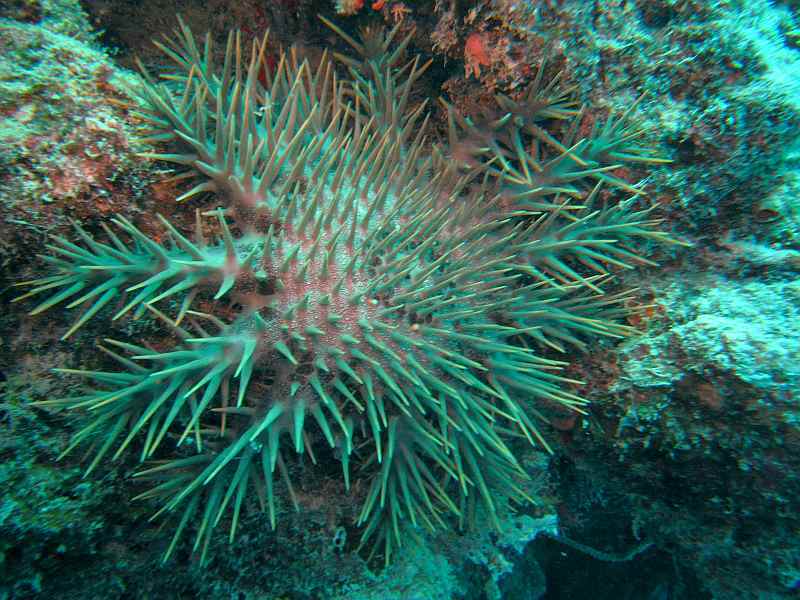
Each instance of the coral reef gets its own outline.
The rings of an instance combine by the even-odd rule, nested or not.
[[[593,399],[591,419],[563,421],[560,499],[563,532],[592,544],[603,538],[608,547],[632,545],[645,538],[675,555],[677,591],[691,597],[782,597],[796,593],[797,548],[795,510],[775,507],[796,495],[792,453],[798,416],[791,383],[796,324],[794,283],[798,274],[797,139],[800,60],[796,48],[797,12],[785,3],[665,2],[585,3],[566,0],[551,3],[475,2],[480,17],[470,22],[468,10],[453,14],[448,60],[457,60],[461,44],[474,32],[507,38],[524,57],[520,66],[538,63],[544,55],[590,105],[590,115],[634,89],[658,99],[635,111],[636,117],[661,134],[660,152],[674,160],[668,167],[652,169],[651,187],[670,221],[695,243],[695,251],[658,257],[666,268],[636,281],[656,306],[628,321],[645,335],[617,352],[594,352],[572,375],[590,383],[581,393]],[[504,78],[504,61],[481,69],[481,80],[465,80],[455,68],[445,85],[453,103],[479,113],[499,88],[515,80]],[[590,483],[580,485],[565,474],[582,473]],[[782,473],[767,484],[760,482],[763,473]],[[598,514],[609,530],[593,525]],[[509,95],[516,97],[524,87],[518,83]],[[609,506],[625,506],[609,516]]]
[[[84,598],[501,598],[782,598],[796,595],[797,529],[795,343],[799,216],[797,201],[798,2],[698,2],[693,0],[516,2],[505,0],[366,2],[354,15],[337,15],[335,0],[117,2],[112,0],[26,0],[5,3],[0,29],[0,202],[0,446],[5,494],[0,504],[0,596]],[[650,154],[629,143],[612,150],[650,160],[579,177],[560,201],[578,205],[601,175],[610,178],[594,199],[599,208],[618,204],[620,186],[644,178],[668,225],[695,243],[692,251],[639,239],[633,247],[662,266],[658,269],[614,269],[615,280],[602,285],[609,295],[638,286],[635,298],[620,300],[617,325],[639,333],[627,342],[575,334],[587,350],[556,373],[578,382],[563,387],[588,401],[578,412],[549,401],[526,398],[523,406],[543,413],[537,429],[554,453],[548,455],[508,430],[498,432],[526,476],[514,479],[531,502],[507,502],[500,490],[491,490],[503,534],[494,533],[478,500],[471,532],[460,529],[458,516],[438,513],[448,527],[431,534],[402,518],[403,547],[381,571],[354,552],[364,531],[355,526],[380,464],[364,464],[377,449],[365,417],[325,376],[353,384],[332,362],[319,381],[353,428],[349,494],[345,492],[342,457],[347,435],[331,416],[332,449],[312,415],[304,420],[304,454],[296,454],[291,430],[280,437],[280,450],[298,507],[276,464],[274,489],[275,531],[256,491],[243,498],[235,538],[210,534],[203,567],[189,537],[177,542],[170,562],[161,563],[182,513],[148,522],[165,500],[133,497],[149,489],[138,479],[148,426],[112,461],[126,432],[83,480],[101,445],[84,444],[54,461],[101,409],[56,413],[35,402],[101,393],[109,388],[50,371],[54,366],[115,372],[114,358],[95,349],[95,340],[110,337],[163,353],[193,345],[144,305],[110,322],[126,303],[114,298],[61,342],[83,312],[56,307],[28,319],[31,302],[9,303],[20,292],[11,283],[43,276],[38,253],[53,235],[93,252],[68,221],[75,218],[87,236],[136,262],[156,260],[130,226],[158,245],[172,263],[194,261],[169,226],[202,252],[195,295],[179,326],[195,337],[193,318],[212,337],[216,329],[190,311],[216,314],[228,325],[255,310],[257,265],[243,266],[233,287],[215,301],[224,277],[221,208],[239,263],[253,250],[246,243],[268,220],[236,211],[236,193],[222,184],[176,205],[174,198],[208,181],[207,174],[163,181],[168,165],[143,162],[135,153],[188,152],[176,139],[154,149],[131,133],[143,118],[121,101],[137,83],[128,71],[137,55],[153,73],[163,73],[168,60],[149,40],[171,32],[177,12],[194,31],[210,31],[217,68],[223,64],[227,31],[240,28],[243,52],[270,27],[260,88],[280,67],[281,47],[296,46],[290,66],[318,76],[324,47],[338,50],[336,73],[345,106],[355,104],[364,126],[383,131],[387,121],[370,120],[375,92],[385,85],[350,44],[316,17],[321,12],[364,49],[358,30],[398,26],[389,54],[410,35],[397,67],[420,55],[401,121],[418,109],[428,132],[416,158],[409,155],[417,130],[394,156],[399,168],[428,160],[451,175],[439,202],[445,203],[469,168],[482,171],[464,190],[463,201],[476,200],[485,176],[489,200],[501,196],[480,221],[522,207],[506,224],[529,223],[554,195],[514,199],[538,170],[568,149],[598,170],[618,164],[577,141],[596,137],[628,109],[623,126],[646,131]],[[148,460],[172,460],[197,454],[194,429],[177,445],[191,418],[189,405]],[[571,355],[540,345],[528,333],[503,339],[557,362]],[[221,429],[221,403],[214,399],[200,418],[204,453],[211,428]],[[273,373],[254,369],[243,404],[254,405],[251,394],[276,386]],[[181,292],[150,305],[175,322],[188,292]],[[294,182],[305,199],[316,159],[312,156]],[[234,489],[217,526],[230,530],[238,494]],[[103,341],[101,345],[145,369],[155,366]],[[291,372],[289,358],[273,352],[268,362]],[[517,290],[537,279],[528,271],[508,286]],[[565,264],[585,278],[591,271],[572,257]],[[226,436],[246,417],[226,415]],[[641,194],[632,193],[631,211],[649,206]],[[534,163],[521,161],[514,129]],[[186,72],[162,83],[174,94]],[[281,167],[284,175],[304,157],[291,155]],[[342,131],[352,131],[355,110],[342,118]],[[536,98],[554,113],[536,117]],[[385,366],[403,389],[416,387]],[[102,225],[107,225],[127,250],[116,247]],[[196,208],[206,246],[195,236]],[[394,181],[385,204],[398,206]],[[398,328],[412,324],[394,315],[387,321]],[[233,377],[229,409],[239,398]],[[184,531],[197,533],[202,513]],[[578,348],[549,337],[570,354]],[[310,107],[298,106],[299,126]],[[452,382],[437,366],[428,371]],[[347,387],[366,409],[363,395]],[[296,380],[310,375],[298,366]]]
[[[699,274],[680,283],[674,282],[658,293],[663,303],[677,307],[668,319],[660,320],[648,337],[622,348],[620,380],[613,391],[622,395],[623,414],[618,415],[615,448],[626,457],[645,451],[660,455],[658,471],[636,469],[624,485],[633,489],[654,488],[653,504],[633,509],[640,526],[666,542],[680,544],[699,572],[707,573],[706,586],[716,598],[734,598],[744,589],[764,589],[776,595],[797,586],[800,573],[797,568],[798,549],[793,535],[781,534],[795,529],[799,486],[797,458],[797,366],[798,344],[792,330],[798,318],[798,286],[796,281],[763,281],[731,282],[720,276]]]
[[[336,0],[336,12],[341,15],[347,16],[356,14],[364,7],[364,0]]]
[[[103,52],[88,45],[89,32],[73,38],[69,34],[83,15],[70,3],[58,10],[54,4],[45,5],[42,16],[45,26],[9,21],[0,24],[0,167],[3,184],[0,188],[0,205],[3,209],[0,225],[0,266],[15,269],[40,248],[47,232],[63,231],[68,225],[67,214],[88,222],[101,214],[127,213],[131,205],[141,200],[141,182],[146,171],[135,153],[144,149],[133,140],[122,110],[114,104],[124,97],[120,88],[126,78]]]
[[[438,146],[427,159],[423,106],[408,106],[409,90],[427,66],[400,60],[409,38],[394,42],[397,32],[366,31],[358,42],[330,23],[360,55],[355,59],[343,58],[353,83],[337,81],[325,56],[314,67],[292,52],[282,55],[274,72],[266,59],[267,37],[243,50],[240,33],[229,35],[223,61],[218,64],[210,35],[201,48],[183,23],[173,39],[160,46],[176,68],[161,83],[148,75],[131,108],[147,127],[147,141],[176,147],[143,155],[182,166],[174,180],[191,182],[178,203],[212,194],[225,208],[198,213],[192,240],[162,217],[164,233],[154,240],[125,218],[116,218],[103,243],[76,224],[77,244],[58,236],[50,247],[53,274],[23,284],[33,289],[16,300],[43,295],[32,316],[63,303],[84,309],[61,339],[66,339],[108,306],[113,320],[152,313],[167,331],[148,345],[107,338],[100,347],[123,371],[60,370],[87,378],[97,387],[83,394],[40,404],[88,411],[91,421],[75,435],[67,451],[90,440],[94,448],[88,474],[106,457],[118,457],[137,440],[140,459],[162,459],[136,475],[154,486],[139,497],[164,501],[157,514],[177,513],[176,533],[164,556],[169,558],[186,527],[196,528],[195,548],[205,557],[212,531],[229,509],[230,540],[234,538],[241,512],[258,499],[275,528],[277,508],[274,480],[281,481],[296,509],[301,505],[293,480],[320,476],[302,465],[308,459],[324,474],[341,465],[343,485],[362,505],[355,518],[362,539],[389,560],[408,527],[443,528],[450,513],[464,526],[475,523],[477,507],[499,529],[498,502],[527,499],[519,482],[526,476],[508,444],[516,437],[550,448],[535,421],[563,411],[582,411],[583,399],[568,390],[573,381],[559,373],[565,364],[543,352],[584,347],[583,336],[623,336],[629,329],[614,320],[627,312],[628,292],[603,293],[610,270],[650,263],[627,248],[638,239],[669,240],[646,209],[637,208],[639,189],[612,173],[623,161],[659,162],[635,145],[639,134],[623,113],[578,138],[582,115],[538,76],[521,103],[503,99],[510,116],[492,123],[491,156],[461,173],[459,160],[447,162]],[[450,147],[457,147],[458,125],[472,136],[487,132],[451,112]],[[546,119],[573,119],[573,126],[559,142],[539,125]],[[638,195],[616,203],[599,192],[603,183]]]

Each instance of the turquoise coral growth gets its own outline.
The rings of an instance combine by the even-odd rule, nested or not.
[[[56,238],[46,258],[55,274],[32,282],[25,297],[44,296],[33,315],[59,304],[84,308],[64,337],[110,308],[111,320],[150,314],[165,325],[174,347],[158,350],[145,343],[108,339],[99,347],[120,369],[105,371],[62,370],[86,378],[94,386],[81,396],[49,401],[50,406],[80,409],[92,417],[67,448],[93,443],[89,469],[136,446],[147,465],[136,477],[152,484],[140,497],[159,499],[178,522],[168,557],[185,529],[196,530],[195,547],[205,556],[212,531],[224,518],[233,539],[241,515],[255,500],[276,524],[279,482],[297,505],[291,477],[297,457],[306,454],[313,464],[339,459],[345,489],[359,480],[361,537],[389,558],[408,525],[433,529],[471,521],[478,504],[496,526],[500,496],[524,500],[523,472],[508,443],[519,437],[548,446],[539,428],[547,404],[581,412],[585,401],[570,391],[573,382],[561,373],[566,363],[545,356],[542,350],[584,346],[587,336],[623,336],[629,330],[618,322],[630,293],[603,294],[609,269],[648,263],[628,247],[641,238],[668,240],[647,210],[633,210],[631,201],[605,206],[599,203],[599,184],[641,192],[610,172],[623,161],[657,162],[633,144],[640,134],[629,127],[627,114],[594,131],[590,139],[576,139],[580,112],[539,75],[522,103],[499,100],[508,115],[491,123],[491,139],[471,168],[428,143],[424,105],[409,107],[410,88],[428,66],[401,60],[408,38],[390,50],[397,32],[365,31],[361,43],[340,32],[361,58],[340,57],[352,79],[343,81],[326,55],[314,66],[290,50],[272,71],[266,59],[267,38],[254,42],[248,59],[239,34],[230,34],[222,64],[216,64],[210,36],[200,47],[183,23],[173,39],[161,46],[176,68],[159,80],[149,75],[133,96],[146,139],[164,148],[145,157],[179,165],[177,180],[189,183],[179,202],[214,193],[223,208],[198,216],[194,234],[184,234],[162,217],[167,242],[152,240],[130,222],[118,217],[101,242],[76,225],[77,242]],[[576,125],[558,142],[541,127],[547,119],[574,119]],[[451,146],[475,125],[451,112]],[[218,314],[197,310],[203,302],[222,308]],[[218,236],[204,234],[213,223]]]

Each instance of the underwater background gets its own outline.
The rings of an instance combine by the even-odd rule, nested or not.
[[[6,0],[0,8],[0,598],[469,599],[778,599],[800,595],[800,278],[800,3],[793,1],[593,0],[280,0],[204,1]]]

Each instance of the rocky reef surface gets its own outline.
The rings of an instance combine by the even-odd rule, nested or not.
[[[800,120],[800,7],[796,2],[663,0],[586,3],[578,0],[519,2],[500,0],[348,3],[325,0],[124,2],[108,0],[16,0],[4,4],[0,25],[0,445],[0,597],[119,598],[609,598],[790,598],[800,589],[798,342],[800,227],[797,130]],[[93,364],[95,339],[107,335],[99,325],[61,342],[67,318],[51,315],[29,317],[14,285],[42,272],[37,258],[52,235],[70,235],[70,218],[95,231],[113,215],[129,218],[148,234],[157,235],[156,213],[170,214],[177,188],[163,179],[168,166],[142,162],[137,154],[151,149],[134,134],[138,124],[126,107],[128,86],[136,85],[134,57],[155,68],[162,59],[149,41],[173,30],[178,12],[190,27],[222,40],[232,28],[254,38],[271,28],[275,48],[295,44],[308,56],[319,56],[324,47],[346,52],[346,44],[316,17],[322,13],[352,35],[365,25],[395,27],[410,37],[409,51],[433,62],[414,87],[414,100],[440,98],[476,119],[492,111],[497,94],[517,99],[542,66],[586,107],[587,127],[643,97],[633,114],[649,146],[671,163],[633,168],[621,176],[647,179],[645,190],[658,204],[664,228],[691,246],[653,246],[646,254],[660,264],[616,274],[648,308],[625,318],[638,333],[622,341],[595,341],[573,363],[568,376],[585,383],[574,391],[591,401],[586,414],[553,419],[545,432],[554,454],[528,449],[520,461],[531,477],[525,491],[535,502],[501,514],[503,532],[444,532],[407,543],[387,568],[367,562],[343,536],[324,499],[333,489],[303,490],[303,511],[282,510],[276,532],[265,515],[245,518],[232,545],[223,534],[213,539],[204,565],[186,548],[162,564],[163,549],[173,533],[149,521],[154,506],[132,499],[142,491],[131,479],[137,457],[109,463],[85,478],[80,451],[57,460],[79,425],[65,415],[32,404],[77,393],[78,382],[51,372],[56,366]],[[447,139],[447,110],[431,101],[431,129]],[[124,333],[136,339],[157,328],[145,320],[126,323]],[[192,219],[176,215],[177,227]]]

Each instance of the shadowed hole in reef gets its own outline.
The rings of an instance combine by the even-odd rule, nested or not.
[[[679,599],[710,600],[711,596],[700,591],[702,587],[693,575],[680,567],[668,552],[652,547],[627,560],[611,561],[595,557],[547,536],[540,536],[527,546],[522,556],[517,559],[515,569],[498,582],[504,598],[524,600],[560,600],[586,598],[597,600],[617,600],[621,598],[657,600]],[[540,596],[535,590],[541,591],[542,574],[546,591]]]

